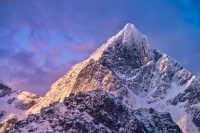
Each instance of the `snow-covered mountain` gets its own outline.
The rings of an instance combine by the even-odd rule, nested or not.
[[[2,133],[5,129],[9,128],[8,129],[13,125],[13,122],[12,121],[16,121],[24,118],[25,116],[26,111],[36,103],[37,103],[40,97],[38,95],[27,92],[21,90],[17,91],[12,91],[12,89],[2,84],[0,84],[0,123],[1,121],[0,128],[0,132]],[[9,123],[10,120],[11,122]]]
[[[178,128],[173,123],[173,121],[177,124],[184,133],[200,133],[200,108],[200,79],[195,77],[175,60],[167,55],[157,50],[150,50],[149,47],[146,36],[142,35],[133,24],[128,24],[116,35],[111,38],[91,55],[88,59],[72,67],[70,71],[53,84],[45,96],[46,97],[41,98],[26,112],[27,118],[18,122],[10,132],[25,131],[40,131],[59,132],[63,131],[80,132],[79,131],[94,129],[94,132],[102,128],[102,132],[109,132],[113,130],[113,132],[129,132],[133,131],[122,124],[117,128],[111,124],[117,124],[117,117],[119,122],[136,125],[134,126],[138,127],[142,126],[139,131],[150,132],[179,132]],[[104,109],[101,113],[102,106],[101,101],[103,105],[108,104],[103,102],[103,96],[114,99],[113,104],[113,109],[117,111],[119,106],[123,106],[126,111],[121,113],[113,111],[118,115],[103,115]],[[95,100],[90,101],[91,106],[98,109],[92,111],[98,114],[89,113],[91,110],[81,110],[82,106],[86,106],[78,103],[84,103],[89,99],[93,99]],[[107,121],[96,120],[96,116],[101,116],[103,120],[109,118],[111,125]],[[68,126],[59,123],[58,121],[63,121],[67,123],[70,121]],[[54,110],[49,113],[54,115],[52,119],[48,113],[48,110]],[[124,118],[123,113],[127,114],[131,117]],[[79,122],[78,127],[76,127],[76,120]],[[101,124],[95,125],[94,121],[96,121]],[[38,122],[43,124],[44,126],[38,125]],[[128,121],[133,118],[133,123]],[[176,127],[174,128],[167,129],[167,127]],[[110,125],[116,129],[111,129]],[[135,133],[137,128],[133,128]],[[42,114],[46,114],[48,116],[43,116]],[[119,103],[114,104],[117,100]],[[157,118],[162,121],[158,122]],[[52,121],[55,125],[50,124]],[[81,97],[82,94],[84,98]]]

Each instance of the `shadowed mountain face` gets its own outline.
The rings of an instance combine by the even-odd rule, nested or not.
[[[38,131],[45,131],[44,127],[48,127],[47,131],[56,132],[60,132],[66,130],[71,132],[73,131],[77,132],[81,131],[106,132],[152,132],[182,132],[173,124],[173,120],[177,124],[184,133],[200,133],[199,118],[199,105],[200,101],[199,96],[200,84],[200,80],[193,75],[182,66],[175,60],[167,55],[157,50],[150,50],[146,37],[139,32],[135,26],[131,24],[127,24],[119,33],[111,38],[91,55],[88,59],[72,67],[70,71],[53,84],[47,94],[32,106],[25,114],[30,114],[26,119],[19,121],[17,125],[10,131],[27,131],[30,127],[34,132],[36,127]],[[47,117],[43,122],[42,112],[44,115],[49,109],[58,110],[62,110],[60,114],[50,121]],[[75,117],[76,111],[78,119],[80,117],[79,129],[75,123]],[[65,129],[65,117],[70,126]],[[41,120],[44,126],[35,126]],[[59,127],[58,118],[64,121]],[[52,126],[50,123],[55,120],[56,124]],[[34,121],[27,120],[33,116]],[[94,123],[101,123],[98,126]],[[68,112],[69,116],[63,112]],[[35,117],[39,119],[35,122]],[[21,123],[25,122],[25,126]],[[84,104],[89,104],[90,107]],[[54,118],[54,111],[52,113]]]

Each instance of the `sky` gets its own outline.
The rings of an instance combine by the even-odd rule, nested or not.
[[[24,90],[44,96],[54,82],[65,74],[75,64],[80,62],[89,57],[92,53],[112,36],[122,29],[126,23],[133,23],[141,32],[146,35],[151,49],[158,49],[172,57],[178,61],[187,69],[196,75],[200,75],[200,0],[135,0],[86,0],[82,1],[68,0],[0,0],[0,82],[10,87],[15,90]]]

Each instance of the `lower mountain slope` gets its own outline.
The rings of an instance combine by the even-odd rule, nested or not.
[[[43,108],[39,114],[30,114],[27,118],[16,123],[13,129],[8,130],[7,133],[13,133],[34,132],[63,133],[100,133],[137,133],[182,133],[179,127],[173,122],[169,113],[160,113],[151,108],[149,109],[145,109],[131,110],[126,107],[122,104],[121,100],[115,97],[109,93],[102,90],[96,90],[92,91],[86,92],[81,92],[77,94],[72,93],[65,99],[63,103],[57,102],[52,103],[50,106]]]
[[[0,132],[4,132],[5,129],[8,129],[14,125],[17,120],[22,119],[26,116],[25,115],[26,111],[39,101],[39,97],[40,98],[38,95],[23,91],[19,90],[20,91],[14,91],[10,88],[2,84],[0,84]]]

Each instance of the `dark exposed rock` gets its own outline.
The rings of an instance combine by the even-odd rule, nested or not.
[[[2,118],[4,116],[5,112],[5,111],[0,109],[0,118]]]
[[[35,104],[35,101],[32,101],[28,103],[24,103],[23,101],[19,101],[21,102],[16,102],[15,105],[16,108],[20,110],[27,110]]]
[[[7,95],[10,95],[11,92],[11,88],[8,87],[0,83],[0,97],[3,97]]]
[[[12,103],[15,99],[15,97],[12,98],[7,101],[8,104],[12,104]]]
[[[163,55],[161,52],[156,49],[157,50],[153,50],[154,58],[155,62],[157,62]]]
[[[199,103],[200,103],[200,82],[199,82],[195,80],[193,81],[192,81],[190,85],[187,87],[188,88],[184,90],[184,92],[178,94],[171,102],[173,105],[176,105],[181,102],[187,102],[187,105],[193,105]]]
[[[198,127],[198,130],[200,130],[200,109],[198,108],[194,108],[193,107],[192,112],[194,112],[192,120],[194,124]]]

